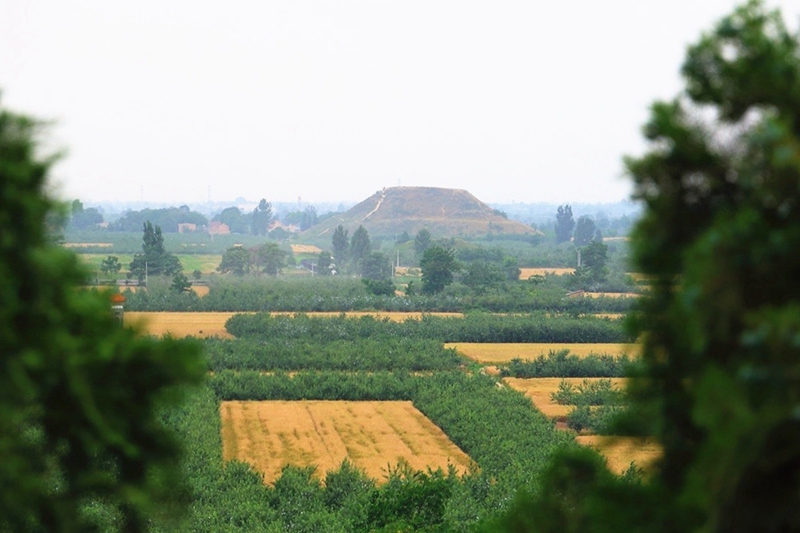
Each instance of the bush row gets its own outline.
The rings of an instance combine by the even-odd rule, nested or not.
[[[618,343],[631,342],[631,336],[626,333],[620,320],[612,320],[593,317],[551,316],[542,312],[523,315],[512,314],[500,315],[485,313],[474,313],[459,317],[444,317],[425,315],[420,319],[408,319],[400,323],[368,316],[349,318],[342,315],[336,317],[316,317],[299,314],[293,316],[273,315],[268,313],[240,314],[232,316],[226,324],[227,331],[237,337],[269,340],[284,339],[350,340],[378,336],[392,336],[400,338],[429,339],[444,342],[527,343],[564,343],[568,342],[591,343]]]

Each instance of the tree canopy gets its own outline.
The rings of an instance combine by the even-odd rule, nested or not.
[[[453,251],[442,247],[434,245],[428,248],[423,254],[420,264],[422,272],[422,292],[425,294],[434,294],[442,291],[445,287],[453,282],[454,273],[458,268]]]
[[[643,379],[631,382],[633,409],[622,428],[657,438],[664,450],[651,475],[634,484],[608,476],[603,466],[586,454],[566,456],[552,468],[539,497],[520,504],[506,526],[516,531],[794,531],[800,523],[800,379],[800,253],[800,42],[786,28],[779,13],[767,11],[760,2],[749,2],[722,20],[689,49],[682,69],[687,90],[673,101],[655,103],[643,132],[652,145],[645,155],[624,161],[645,211],[632,236],[636,269],[648,275],[651,288],[633,322],[634,333],[643,333]]]
[[[0,532],[71,532],[96,531],[101,521],[113,516],[119,531],[148,531],[155,507],[177,501],[183,493],[178,466],[178,448],[173,436],[162,424],[162,407],[178,398],[176,387],[200,381],[206,371],[195,345],[168,339],[157,341],[120,326],[111,315],[108,293],[76,289],[86,275],[74,253],[51,245],[45,232],[46,216],[54,204],[45,197],[46,179],[54,159],[38,156],[36,138],[41,126],[35,121],[0,108],[0,223],[4,229],[0,245],[0,345],[2,349],[0,364]]]

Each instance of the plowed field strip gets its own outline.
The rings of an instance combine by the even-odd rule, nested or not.
[[[224,460],[238,459],[249,463],[262,474],[266,483],[274,483],[284,465],[317,466],[317,475],[322,476],[329,470],[336,469],[346,457],[373,478],[383,480],[388,469],[401,461],[406,461],[413,469],[445,468],[451,463],[461,472],[466,471],[472,461],[448,439],[446,435],[415,408],[411,402],[283,401],[245,402],[231,401],[219,404],[222,423],[223,455]]]
[[[616,356],[626,354],[633,356],[638,354],[639,346],[635,344],[593,343],[445,343],[445,348],[454,348],[460,353],[478,362],[489,364],[508,363],[513,359],[532,360],[541,355],[547,356],[550,351],[558,352],[567,349],[571,354],[584,357],[590,354],[606,354]]]

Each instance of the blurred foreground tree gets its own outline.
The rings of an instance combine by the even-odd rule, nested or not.
[[[633,417],[627,420],[626,430],[656,437],[663,447],[663,456],[641,483],[627,483],[607,474],[588,454],[566,456],[552,467],[538,497],[521,501],[506,521],[506,530],[525,531],[779,532],[800,530],[800,229],[800,48],[797,35],[788,32],[779,13],[767,11],[760,2],[749,2],[724,19],[689,50],[683,69],[687,91],[674,101],[655,103],[644,133],[653,146],[644,156],[625,160],[646,210],[632,236],[637,271],[647,274],[652,288],[636,316],[635,331],[643,334],[644,379],[632,381]]]
[[[178,386],[200,381],[205,370],[196,345],[169,339],[156,341],[119,326],[110,314],[109,294],[77,289],[86,275],[74,254],[59,247],[51,246],[45,233],[45,221],[52,204],[44,196],[45,180],[53,159],[40,159],[35,142],[41,125],[31,119],[0,109],[0,225],[3,229],[0,250],[0,348],[0,532],[69,532],[107,530],[132,532],[145,531],[158,505],[177,501],[183,492],[179,478],[176,442],[162,424],[158,409],[177,399]]]

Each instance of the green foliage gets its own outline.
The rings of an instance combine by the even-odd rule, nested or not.
[[[350,241],[348,236],[349,232],[340,224],[335,230],[332,237],[333,256],[339,269],[343,269],[350,259]]]
[[[249,272],[251,267],[249,251],[243,247],[239,246],[228,248],[223,256],[217,270],[222,273],[231,273],[237,276],[242,276]]]
[[[331,253],[328,251],[323,250],[319,254],[316,267],[316,272],[318,275],[327,276],[332,274],[332,271],[335,267]]]
[[[567,204],[566,206],[559,206],[557,210],[555,228],[555,235],[557,243],[569,242],[572,237],[573,230],[575,226],[575,222],[573,216],[571,206]]]
[[[452,349],[445,349],[438,341],[396,337],[381,334],[363,338],[335,340],[302,336],[295,339],[272,337],[269,342],[247,339],[206,339],[205,351],[210,370],[217,372],[227,369],[236,370],[293,371],[310,369],[348,371],[380,371],[397,370],[410,372],[454,369],[464,361]]]
[[[172,278],[172,283],[170,288],[174,291],[178,293],[182,293],[191,291],[192,286],[186,275],[181,272],[177,272]]]
[[[430,231],[425,228],[419,230],[414,239],[414,251],[418,256],[422,256],[427,249],[431,247],[432,243],[432,237]]]
[[[575,227],[574,238],[574,245],[581,247],[588,245],[593,239],[596,231],[596,227],[591,217],[587,216],[580,216]]]
[[[195,344],[167,339],[158,343],[119,326],[110,314],[108,294],[76,289],[86,276],[73,253],[51,245],[44,229],[51,202],[44,197],[47,173],[55,158],[41,159],[35,144],[41,124],[0,108],[0,223],[4,229],[0,245],[0,345],[3,349],[0,365],[0,532],[95,531],[101,524],[122,531],[146,531],[157,507],[172,513],[186,492],[175,464],[178,456],[178,443],[161,421],[162,408],[178,399],[181,386],[202,380],[204,370]]]
[[[798,465],[800,461],[800,425],[797,414],[800,310],[800,253],[800,210],[795,199],[800,197],[800,46],[797,35],[787,31],[778,12],[768,12],[760,2],[749,2],[726,17],[689,49],[683,69],[687,94],[673,101],[655,103],[643,132],[654,145],[644,156],[625,160],[646,210],[633,235],[636,269],[649,276],[651,288],[635,323],[636,332],[644,332],[643,379],[633,381],[630,428],[656,437],[664,450],[653,476],[634,486],[609,481],[593,469],[588,483],[569,500],[554,502],[564,512],[547,523],[539,514],[528,524],[537,531],[783,531],[796,530],[800,521]],[[546,496],[576,482],[587,463],[563,462],[554,467],[565,473],[541,493]],[[542,509],[548,501],[544,497],[528,504],[531,509]]]
[[[163,228],[166,233],[178,233],[178,224],[187,223],[195,224],[199,229],[208,224],[208,219],[203,215],[199,213],[191,211],[185,206],[181,207],[172,207],[160,209],[151,209],[147,208],[139,211],[128,211],[120,218],[109,224],[108,230],[114,232],[124,231],[125,232],[136,232],[144,225],[149,222],[153,225]]]
[[[282,269],[286,264],[288,253],[280,247],[277,243],[271,242],[263,244],[254,250],[255,262],[255,268],[271,276],[275,276],[280,273]]]
[[[251,218],[251,232],[255,235],[266,235],[273,220],[273,216],[271,204],[264,199],[261,199],[257,207],[253,211]]]
[[[395,294],[395,286],[390,278],[386,278],[377,280],[366,278],[362,278],[361,281],[365,286],[367,291],[371,294],[377,296],[391,296]]]
[[[121,270],[122,266],[120,262],[118,257],[114,256],[107,256],[107,258],[102,261],[100,268],[103,273],[107,275],[110,274],[115,275]]]
[[[372,280],[389,280],[392,275],[392,265],[387,255],[380,252],[373,252],[361,261],[361,273],[362,277]],[[392,292],[386,294],[394,294],[393,290]]]
[[[182,272],[182,265],[176,256],[166,251],[160,226],[154,226],[148,221],[143,224],[143,238],[142,249],[143,253],[135,255],[129,266],[130,273],[141,282],[147,277],[160,275],[169,276]]]
[[[349,253],[349,257],[352,263],[352,266],[355,272],[362,272],[363,261],[367,259],[372,252],[372,245],[367,230],[362,226],[360,225],[354,232],[351,239]]]
[[[570,355],[568,349],[555,352],[551,350],[547,356],[541,355],[533,360],[514,359],[505,367],[501,369],[501,375],[522,378],[545,377],[624,377],[632,371],[631,365],[636,364],[626,355],[616,356],[605,354],[593,354],[583,357],[575,355]]]
[[[279,339],[300,339],[326,341],[343,340],[353,340],[372,337],[391,337],[436,340],[440,342],[484,342],[507,343],[540,342],[631,342],[631,337],[623,330],[621,322],[591,317],[548,316],[544,313],[534,313],[526,315],[498,315],[482,313],[473,313],[460,317],[444,317],[425,315],[420,319],[409,318],[401,322],[394,322],[387,318],[379,319],[369,315],[356,318],[339,317],[318,317],[299,314],[292,316],[278,315],[272,316],[268,313],[236,314],[226,322],[226,330],[236,337],[275,341]]]
[[[440,292],[453,281],[453,275],[457,268],[457,264],[455,260],[453,251],[439,246],[433,246],[426,249],[420,262],[420,266],[422,270],[422,294],[435,294]]]

